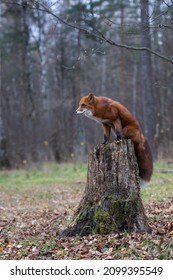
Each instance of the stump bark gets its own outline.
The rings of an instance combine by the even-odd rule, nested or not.
[[[110,143],[106,145],[99,144],[89,156],[88,163],[87,181],[84,195],[74,216],[73,221],[69,227],[62,232],[61,237],[78,235],[82,236],[96,233],[100,234],[119,233],[125,231],[146,232],[150,233],[151,229],[148,222],[141,199],[139,181],[138,167],[134,151],[133,143],[129,140],[124,140],[119,143]]]

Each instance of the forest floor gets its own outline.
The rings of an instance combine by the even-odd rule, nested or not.
[[[120,235],[112,234],[103,236],[99,235],[90,235],[86,237],[68,237],[62,239],[58,239],[59,233],[67,227],[82,197],[85,186],[86,174],[87,165],[83,164],[48,164],[39,169],[37,168],[30,168],[23,170],[1,171],[0,174],[0,260],[35,259],[110,259],[173,259],[173,163],[156,163],[155,170],[151,182],[148,187],[142,190],[142,196],[144,205],[152,230],[152,234],[126,233]]]

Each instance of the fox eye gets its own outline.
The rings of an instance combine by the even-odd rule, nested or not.
[[[86,103],[85,105],[84,103],[80,106],[85,107],[86,107]]]

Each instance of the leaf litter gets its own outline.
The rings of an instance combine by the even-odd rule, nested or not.
[[[139,259],[173,259],[173,198],[156,202],[145,202],[145,208],[153,234],[141,233],[128,233],[104,235],[102,236],[97,234],[81,237],[68,237],[60,239],[58,237],[61,231],[67,227],[81,199],[84,187],[80,186],[69,188],[65,188],[56,185],[51,188],[44,189],[45,195],[37,197],[38,189],[31,196],[29,192],[24,195],[15,193],[8,195],[2,191],[0,201],[0,260],[29,259],[45,260],[54,259],[58,260],[65,259],[103,259],[107,260],[120,259],[130,260]],[[52,195],[47,196],[47,192]]]

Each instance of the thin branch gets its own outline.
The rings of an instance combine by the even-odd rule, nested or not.
[[[158,15],[152,18],[149,22],[150,23],[154,22],[155,21],[159,18],[165,15],[169,12],[169,9],[172,5],[171,6],[166,8],[166,10],[165,10]]]
[[[162,24],[159,25],[160,28],[163,27],[173,30],[173,27],[168,25]]]
[[[162,0],[162,1],[168,8],[172,6],[173,5],[169,5],[165,0]]]
[[[146,51],[151,53],[158,57],[160,57],[160,58],[165,60],[173,64],[173,60],[172,59],[161,54],[149,48],[145,47],[137,47],[124,44],[120,44],[115,42],[110,39],[105,39],[107,38],[103,37],[105,40],[107,42],[112,45],[119,47],[136,51]]]
[[[102,33],[97,30],[98,35],[96,33],[85,28],[68,22],[57,15],[43,4],[37,1],[33,1],[37,7],[34,7],[30,5],[28,5],[29,8],[34,9],[40,10],[45,12],[51,15],[57,19],[60,22],[67,26],[76,30],[80,30],[82,32],[99,40],[104,41],[114,46],[124,48],[129,50],[140,51],[145,51],[150,53],[172,64],[173,64],[173,59],[169,57],[163,55],[155,51],[150,48],[144,47],[140,47],[134,46],[118,43],[110,39],[105,37],[103,33]],[[14,2],[10,2],[8,3],[15,4],[21,6],[21,4]],[[38,2],[39,4],[39,9],[38,6]]]

